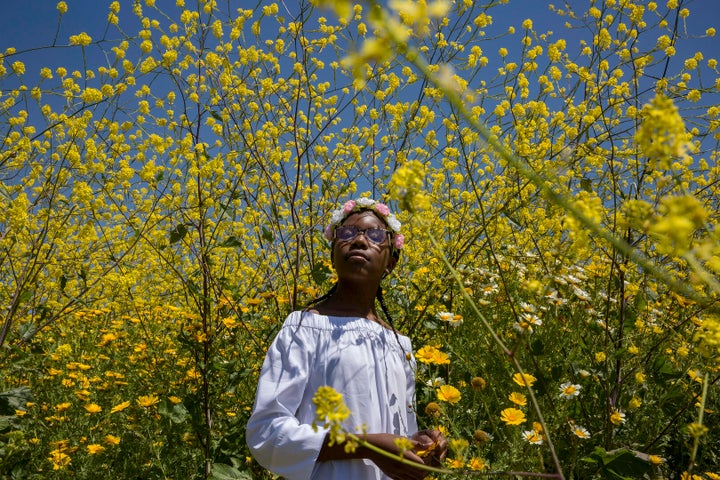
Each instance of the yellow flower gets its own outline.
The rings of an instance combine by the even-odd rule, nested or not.
[[[101,453],[105,451],[105,447],[101,445],[97,444],[91,444],[86,447],[88,454],[92,455],[96,454]]]
[[[72,459],[66,454],[58,450],[55,450],[50,452],[49,460],[53,463],[53,470],[59,470],[63,469],[69,465]]]
[[[595,355],[595,361],[598,363],[603,363],[606,359],[606,354],[603,352],[597,352]]]
[[[709,431],[708,427],[702,424],[694,422],[686,426],[685,429],[688,434],[695,438],[699,438],[699,437],[704,435]]]
[[[401,208],[412,212],[416,211],[425,210],[430,207],[430,201],[426,194],[422,191],[425,180],[426,172],[425,165],[415,159],[407,162],[395,171],[388,185],[388,189],[391,197],[398,200]]]
[[[120,442],[120,437],[109,434],[104,437],[104,442],[109,445],[118,445]]]
[[[616,426],[620,425],[625,422],[626,418],[625,419],[625,414],[621,412],[618,410],[614,410],[611,414],[610,416],[610,420],[612,424]]]
[[[423,346],[417,351],[416,356],[417,360],[422,363],[429,364],[436,364],[441,365],[450,363],[449,356],[435,347],[431,346]]]
[[[62,402],[64,403],[57,404],[55,407],[56,412],[63,412],[67,410],[71,407],[71,403],[67,402]]]
[[[102,411],[102,407],[97,404],[93,403],[84,406],[85,410],[90,413],[98,413]]]
[[[484,459],[477,457],[473,457],[468,461],[467,466],[472,470],[476,471],[480,471],[489,469],[489,465]]]
[[[25,72],[25,66],[23,62],[20,61],[16,61],[12,63],[12,68],[13,72],[17,75],[23,75]]]
[[[665,463],[665,459],[657,455],[649,455],[648,460],[654,465],[659,465]]]
[[[515,373],[512,378],[515,383],[521,386],[532,386],[537,379],[533,375],[524,373]]]
[[[634,140],[638,148],[650,162],[650,167],[665,169],[670,168],[672,160],[679,157],[685,157],[691,145],[689,136],[687,132],[681,115],[671,99],[663,95],[658,94],[650,103],[644,106],[641,111],[642,122],[636,132]]]
[[[110,413],[116,413],[121,411],[125,409],[130,406],[130,401],[125,401],[113,407],[110,411]]]
[[[443,385],[437,389],[437,396],[438,400],[453,404],[454,404],[460,401],[461,397],[460,391],[456,388],[450,385]]]
[[[56,5],[56,9],[58,10],[61,15],[66,13],[68,9],[67,3],[64,1],[59,1]]]
[[[92,39],[86,32],[82,32],[79,34],[70,36],[69,41],[70,45],[88,46],[92,43]]]
[[[147,395],[145,396],[141,396],[136,399],[137,404],[141,406],[141,407],[148,408],[153,406],[159,403],[159,398],[155,395]]]
[[[527,400],[526,396],[518,392],[512,392],[509,396],[509,400],[513,403],[517,405],[523,406],[527,404]]]
[[[500,416],[502,421],[509,425],[521,425],[526,421],[526,417],[524,413],[520,410],[515,408],[507,408],[502,410]]]
[[[341,394],[329,386],[320,386],[311,400],[316,405],[315,420],[312,425],[314,429],[317,429],[317,421],[330,426],[330,445],[344,442],[346,438],[344,433],[341,430],[341,423],[350,416],[350,411],[344,402]]]

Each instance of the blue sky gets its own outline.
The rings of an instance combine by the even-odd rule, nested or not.
[[[69,36],[85,31],[95,40],[105,38],[109,40],[117,39],[118,34],[114,31],[106,32],[108,7],[112,0],[66,0],[69,10],[58,27],[58,13],[56,9],[57,0],[22,0],[5,2],[4,15],[0,16],[0,48],[3,52],[7,47],[14,47],[20,50],[49,46],[57,38],[57,45],[67,45]],[[559,35],[567,34],[555,14],[549,12],[547,5],[552,2],[560,8],[565,1],[548,2],[540,0],[510,0],[510,6],[491,9],[495,25],[512,24],[519,28],[525,18],[532,18],[538,32],[550,27]],[[679,0],[692,11],[687,23],[690,31],[703,32],[709,27],[715,27],[719,34],[714,38],[700,38],[682,42],[689,55],[699,50],[709,54],[716,52],[720,57],[720,2],[716,0]],[[59,65],[68,60],[80,61],[80,52],[76,49],[40,49],[30,57],[39,64],[50,66]],[[131,17],[132,0],[121,0],[121,26],[125,18]],[[258,2],[229,0],[240,7],[251,8]],[[586,1],[572,0],[570,4],[583,11],[586,7]],[[175,0],[156,0],[160,9],[165,5],[174,7]],[[666,0],[659,0],[657,4],[664,4]],[[271,3],[263,0],[262,4]]]

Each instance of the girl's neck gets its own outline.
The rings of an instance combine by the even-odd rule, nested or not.
[[[327,315],[364,317],[382,324],[384,323],[377,313],[375,306],[375,292],[361,291],[354,289],[343,288],[343,284],[339,284],[336,291],[328,298],[315,307],[319,312]]]

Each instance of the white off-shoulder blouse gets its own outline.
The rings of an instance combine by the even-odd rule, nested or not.
[[[390,433],[407,436],[417,431],[417,422],[414,409],[415,377],[415,363],[409,338],[398,334],[366,318],[326,316],[297,310],[288,316],[268,351],[262,367],[253,411],[247,425],[246,435],[247,443],[255,459],[267,469],[289,480],[326,479],[361,480],[387,478],[370,460],[316,461],[327,431],[321,427],[314,431],[315,409],[312,399],[319,387],[328,385],[340,393],[351,412],[343,427],[350,432],[359,432],[364,426],[366,433]]]

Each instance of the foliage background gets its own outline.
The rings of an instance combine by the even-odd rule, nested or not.
[[[83,17],[72,2],[53,5],[58,27],[21,50],[4,38],[0,76],[3,147],[0,156],[0,303],[3,307],[0,335],[0,474],[7,478],[267,478],[248,455],[243,436],[264,351],[286,314],[327,290],[334,280],[321,230],[337,204],[363,192],[389,202],[399,214],[409,241],[400,266],[385,287],[399,330],[411,334],[419,360],[418,408],[422,424],[444,428],[454,448],[447,468],[457,472],[519,471],[552,473],[568,478],[718,478],[718,284],[718,79],[714,27],[693,22],[703,2],[573,1],[534,18],[525,17],[522,1],[457,2],[445,16],[401,1],[384,16],[367,4],[321,9],[307,2],[243,6],[211,1],[144,2],[103,3],[103,29],[64,27]],[[531,391],[512,381],[518,365],[535,379]],[[386,28],[393,17],[410,29],[401,44],[393,43],[403,28]]]

